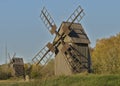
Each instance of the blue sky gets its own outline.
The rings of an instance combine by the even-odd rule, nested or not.
[[[71,14],[76,9],[78,5],[81,5],[86,15],[84,17],[81,22],[91,41],[91,46],[94,47],[97,39],[103,38],[105,37],[109,37],[116,34],[120,32],[120,0],[0,0],[0,64],[6,63],[5,62],[5,46],[7,43],[8,51],[11,55],[15,52],[16,52],[16,56],[20,56],[24,58],[25,62],[30,62],[33,56],[48,42],[53,40],[54,36],[51,35],[44,25],[39,16],[40,14],[41,9],[45,6],[49,12],[51,14],[57,25],[57,27],[59,27],[62,21],[66,21],[67,19]]]

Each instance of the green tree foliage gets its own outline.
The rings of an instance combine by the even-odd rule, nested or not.
[[[96,73],[107,73],[111,74],[111,73],[115,74],[113,73],[120,73],[120,33],[115,36],[113,36],[109,38],[104,38],[97,41],[96,46],[93,51],[92,54],[92,61],[93,71]]]

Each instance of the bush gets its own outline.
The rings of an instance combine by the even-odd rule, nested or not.
[[[10,78],[11,77],[11,73],[9,72],[10,73],[0,72],[0,80],[5,80]]]
[[[0,68],[0,78],[1,80],[10,79],[8,78],[12,77],[12,72],[11,68],[7,67],[9,66],[5,64],[3,65],[1,65]]]
[[[54,76],[54,59],[51,59],[48,63],[41,71],[42,77],[47,77],[50,76],[48,77]]]
[[[25,72],[27,72],[27,73],[30,77],[31,78],[42,78],[50,76],[53,76],[54,74],[54,59],[51,59],[45,66],[37,65],[33,65],[35,64],[31,65],[30,70],[26,65],[25,69],[25,71],[27,67],[29,70]],[[29,73],[28,74],[28,72],[29,72]]]
[[[41,78],[41,72],[40,74],[41,66],[39,65],[35,66],[37,65],[32,65],[32,68],[30,73],[30,77],[33,78]]]

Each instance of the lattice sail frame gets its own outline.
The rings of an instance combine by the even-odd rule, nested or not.
[[[46,65],[47,63],[53,55],[54,53],[50,51],[48,47],[47,46],[47,45],[39,51],[34,57],[32,60],[34,64],[38,65],[40,63],[42,65]]]
[[[52,33],[50,34],[54,34],[56,30],[56,28],[57,28],[55,23],[51,16],[48,12],[46,8],[44,7],[42,11],[41,12],[40,16],[48,30]]]
[[[81,20],[85,15],[85,14],[81,6],[78,6],[78,7],[72,14],[68,19],[67,22],[75,23],[79,23]]]

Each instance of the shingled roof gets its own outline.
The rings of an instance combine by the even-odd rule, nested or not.
[[[71,27],[72,30],[67,36],[64,40],[65,42],[72,43],[79,43],[90,44],[90,41],[88,37],[81,24],[79,23],[73,23]],[[62,34],[62,30],[61,29],[64,25],[69,26],[70,24],[70,22],[63,22],[60,27],[58,31],[61,35]],[[54,42],[57,38],[57,35],[54,40]]]

